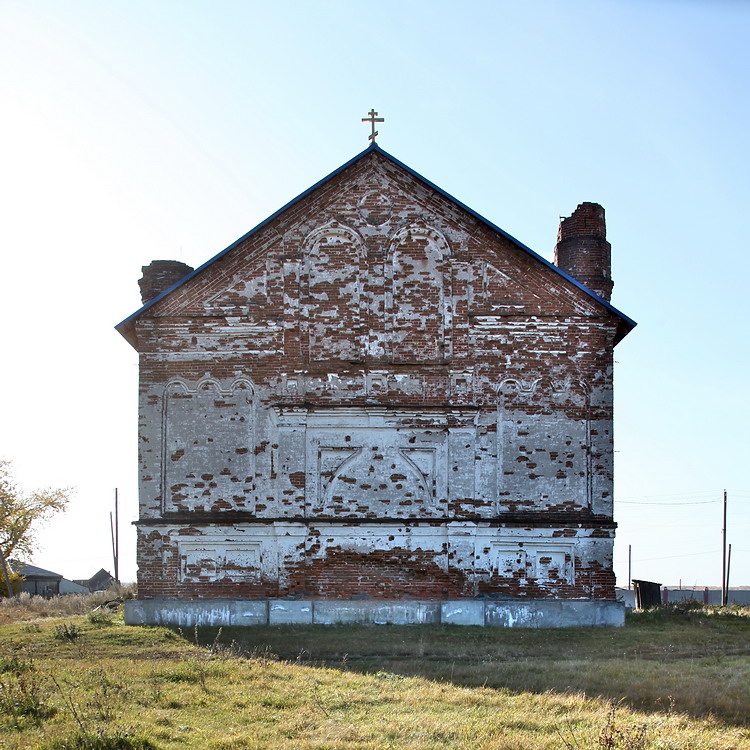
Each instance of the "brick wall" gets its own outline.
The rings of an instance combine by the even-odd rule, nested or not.
[[[140,353],[140,466],[139,596],[146,597],[307,597],[438,598],[486,596],[612,598],[612,350],[620,318],[576,286],[374,150],[270,222],[134,320],[133,338]],[[603,243],[603,211],[598,207],[570,217]]]

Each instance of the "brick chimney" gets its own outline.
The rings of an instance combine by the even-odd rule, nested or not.
[[[145,304],[172,286],[189,273],[195,270],[190,266],[179,261],[167,260],[155,260],[148,265],[142,267],[143,277],[138,281],[141,292],[142,303]]]
[[[613,284],[611,277],[611,245],[606,239],[605,211],[601,206],[595,203],[586,202],[579,205],[570,217],[561,219],[554,254],[554,262],[559,268],[573,277],[605,300],[610,301]]]

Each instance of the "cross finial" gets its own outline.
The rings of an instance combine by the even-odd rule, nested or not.
[[[384,118],[380,117],[377,117],[378,113],[373,109],[371,109],[367,118],[361,118],[362,122],[371,122],[372,134],[367,138],[375,144],[375,139],[379,132],[375,130],[375,123],[380,122],[384,122]]]

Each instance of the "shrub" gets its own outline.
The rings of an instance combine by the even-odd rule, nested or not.
[[[45,746],[47,750],[156,750],[156,746],[147,738],[141,735],[133,733],[127,730],[112,732],[81,732],[69,738],[56,740]]]
[[[114,624],[114,614],[109,610],[96,609],[96,610],[89,613],[87,619],[90,624],[101,627],[104,626],[110,626]]]
[[[55,636],[58,640],[69,641],[71,642],[77,640],[82,634],[82,630],[74,623],[64,623],[55,626]]]

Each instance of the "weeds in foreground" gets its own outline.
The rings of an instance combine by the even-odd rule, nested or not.
[[[0,712],[12,718],[13,724],[20,730],[29,720],[38,725],[43,720],[51,717],[56,713],[56,709],[50,702],[50,690],[31,659],[14,656],[2,658],[2,675],[0,675]]]
[[[82,636],[82,629],[74,623],[63,623],[55,626],[55,637],[57,640],[73,642]]]
[[[13,653],[0,655],[0,714],[10,719],[10,725],[18,731],[23,731],[31,724],[39,728],[44,721],[61,712],[71,717],[78,730],[68,738],[58,738],[43,747],[58,750],[69,748],[112,750],[149,750],[155,747],[149,740],[131,728],[118,726],[118,715],[127,698],[125,687],[108,675],[102,667],[69,677],[41,672],[33,658]],[[83,631],[77,623],[64,623],[54,629],[54,639],[64,641],[78,641]],[[82,663],[91,663],[94,659],[76,642]],[[18,649],[16,645],[10,644],[10,649]]]
[[[650,747],[662,747],[662,731],[673,714],[674,702],[670,696],[670,707],[668,713],[657,724],[650,727],[644,722],[637,721],[623,722],[618,715],[619,704],[615,702],[610,702],[604,723],[599,732],[596,742],[597,747],[607,750],[646,750]],[[563,746],[568,750],[583,750],[591,745],[579,739],[573,729],[569,725],[557,730],[557,734]]]
[[[68,738],[54,741],[46,747],[50,750],[64,750],[70,749],[91,750],[149,750],[155,747],[150,740],[131,727],[118,727],[118,707],[124,706],[127,701],[127,692],[122,685],[109,677],[102,668],[89,671],[82,685],[66,680],[58,680],[53,674],[50,678],[66,709],[73,718],[78,730],[75,734]],[[81,700],[78,696],[82,686],[85,691],[85,699]]]
[[[608,750],[616,748],[624,750],[644,750],[647,746],[647,725],[640,723],[635,723],[628,725],[619,724],[616,719],[616,706],[613,702],[610,706],[606,720],[599,734],[598,741],[599,746]]]

